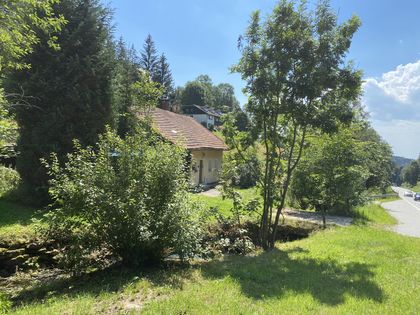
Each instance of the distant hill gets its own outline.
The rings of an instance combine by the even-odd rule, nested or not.
[[[403,157],[397,156],[393,156],[393,160],[396,165],[399,166],[403,167],[408,164],[412,161],[414,160],[412,159],[411,159]]]

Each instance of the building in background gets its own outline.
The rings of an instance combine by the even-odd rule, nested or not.
[[[182,106],[182,110],[183,114],[191,117],[208,129],[212,129],[217,126],[221,125],[221,118],[222,114],[221,112],[206,106],[192,105],[186,105]]]
[[[187,149],[190,157],[191,181],[192,185],[212,185],[217,183],[219,179],[219,175],[222,167],[223,153],[228,148],[223,141],[206,128],[194,118],[188,116],[182,115],[166,110],[159,108],[155,108],[152,113],[152,117],[155,130],[166,139]]]

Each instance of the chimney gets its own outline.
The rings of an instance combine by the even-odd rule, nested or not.
[[[164,110],[168,110],[169,112],[170,108],[170,103],[168,98],[163,98],[160,103],[159,109],[160,108]]]

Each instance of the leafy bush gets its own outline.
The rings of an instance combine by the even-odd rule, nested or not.
[[[364,194],[366,187],[366,181],[369,176],[368,159],[366,147],[370,144],[354,138],[354,128],[344,128],[334,135],[324,135],[320,137],[312,139],[310,145],[306,150],[299,166],[294,175],[292,183],[292,201],[294,201],[302,208],[312,208],[324,214],[328,212],[333,213],[346,214],[350,214],[353,208],[365,201]]]
[[[67,246],[63,260],[67,266],[75,270],[82,267],[86,259],[106,251],[121,258],[126,264],[155,263],[163,259],[166,254],[177,253],[183,260],[193,255],[199,241],[199,229],[192,212],[194,208],[187,192],[187,184],[184,172],[184,150],[163,141],[149,133],[140,132],[123,140],[109,130],[105,135],[101,136],[97,148],[83,148],[76,142],[76,151],[68,156],[68,160],[63,167],[59,165],[56,155],[52,155],[52,163],[47,164],[51,178],[50,185],[50,193],[53,200],[52,210],[45,216],[48,226],[44,231],[46,237],[54,238]]]
[[[242,188],[247,188],[252,187],[256,185],[258,180],[258,174],[259,174],[256,170],[260,169],[260,163],[255,148],[249,148],[242,153],[245,157],[239,155],[235,150],[227,154],[224,163],[224,172],[222,176],[225,180],[229,179],[233,185]]]
[[[17,189],[18,186],[20,181],[20,177],[18,173],[13,169],[2,166],[0,166],[0,196],[3,196],[8,194]]]
[[[223,189],[223,198],[232,200],[233,206],[230,211],[230,215],[225,215],[221,213],[219,208],[215,207],[210,209],[206,214],[217,218],[217,225],[207,226],[207,233],[203,240],[203,246],[202,254],[205,256],[211,256],[217,254],[229,253],[240,254],[246,254],[252,252],[255,248],[255,246],[248,230],[249,221],[244,221],[244,219],[248,219],[250,214],[256,212],[259,206],[259,202],[258,199],[253,199],[247,202],[243,201],[241,195],[226,182],[224,182]]]

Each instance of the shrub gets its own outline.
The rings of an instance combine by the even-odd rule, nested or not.
[[[230,180],[234,186],[242,188],[247,188],[252,187],[256,185],[258,181],[258,172],[256,172],[260,167],[260,162],[257,155],[256,149],[252,148],[248,148],[247,150],[243,152],[245,159],[240,156],[235,150],[227,154],[224,163],[224,168],[222,176],[224,180]]]
[[[76,141],[74,153],[69,154],[64,167],[60,166],[55,155],[48,166],[51,179],[50,193],[53,200],[52,210],[45,216],[48,226],[44,231],[45,236],[58,240],[67,245],[63,261],[74,270],[82,268],[86,258],[106,250],[120,257],[126,264],[155,263],[164,258],[165,254],[178,253],[183,260],[193,255],[199,241],[199,229],[192,212],[194,208],[187,192],[187,184],[184,172],[184,150],[165,142],[152,135],[140,132],[123,140],[109,130],[105,135],[101,136],[97,148],[82,148]]]
[[[20,177],[18,173],[13,169],[7,167],[1,166],[0,167],[0,197],[8,194],[16,190],[20,182]]]

